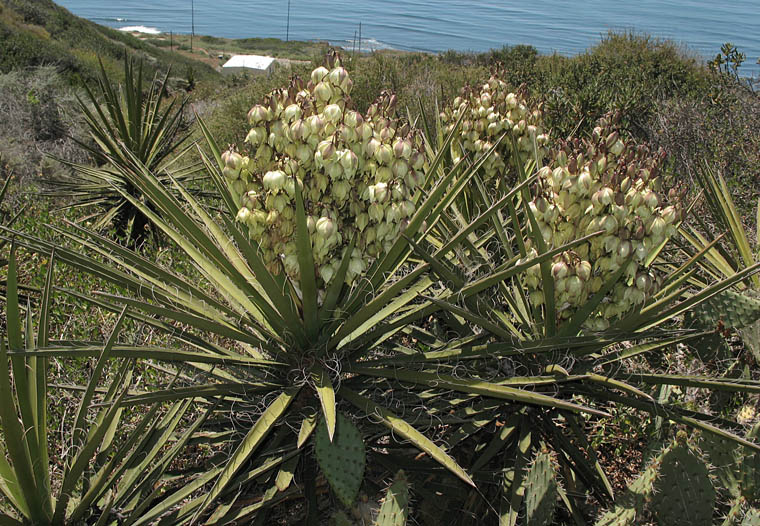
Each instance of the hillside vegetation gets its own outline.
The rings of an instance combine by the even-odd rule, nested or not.
[[[153,45],[124,32],[105,27],[73,15],[69,11],[49,0],[1,0],[0,5],[0,72],[4,73],[25,68],[41,66],[54,66],[71,83],[91,82],[97,77],[98,59],[102,60],[107,71],[116,79],[122,74],[121,61],[125,52],[133,53],[144,58],[149,76],[155,71],[166,71],[170,66],[176,75],[186,75],[191,68],[196,78],[210,78],[218,75],[210,66]]]

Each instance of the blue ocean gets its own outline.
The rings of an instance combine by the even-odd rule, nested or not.
[[[760,75],[760,0],[735,0],[728,2],[685,0],[556,0],[532,1],[376,0],[245,0],[122,0],[116,3],[97,0],[57,0],[61,4],[77,15],[114,28],[134,28],[148,32],[168,32],[204,34],[231,38],[270,37],[304,40],[327,40],[334,44],[368,50],[387,48],[434,52],[449,50],[484,51],[506,45],[531,44],[543,53],[577,54],[595,44],[608,30],[638,32],[675,41],[693,53],[707,59],[714,58],[723,42],[730,42],[748,56],[741,73],[756,76]]]

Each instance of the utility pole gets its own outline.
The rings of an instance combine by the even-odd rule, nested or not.
[[[361,37],[362,29],[362,25],[361,20],[359,24],[358,39],[358,46],[359,54],[361,54],[362,36]]]
[[[193,48],[194,26],[194,0],[191,0],[191,31],[190,50],[192,54]]]
[[[286,42],[290,41],[289,40],[289,29],[290,9],[290,4],[291,4],[290,0],[288,0],[287,17],[286,37]]]

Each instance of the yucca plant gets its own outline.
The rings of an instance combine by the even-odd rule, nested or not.
[[[220,401],[212,437],[229,448],[230,455],[209,459],[205,474],[183,485],[165,500],[178,506],[163,517],[164,522],[204,521],[216,525],[254,517],[264,521],[269,508],[287,499],[302,495],[306,502],[306,522],[319,521],[316,499],[320,469],[336,497],[345,507],[353,505],[369,460],[393,473],[402,467],[412,480],[412,491],[424,501],[439,499],[460,505],[457,495],[467,495],[466,510],[513,525],[524,508],[537,525],[552,519],[556,496],[578,517],[582,512],[575,495],[591,491],[603,501],[612,497],[609,482],[586,444],[585,419],[603,416],[610,403],[654,413],[758,448],[731,431],[731,422],[653,402],[647,386],[670,383],[718,389],[757,390],[757,383],[624,373],[614,367],[646,352],[654,352],[694,335],[654,330],[673,317],[758,270],[754,267],[691,296],[682,279],[695,262],[690,262],[663,282],[659,294],[600,334],[584,333],[583,326],[623,272],[607,277],[600,289],[568,321],[558,317],[551,284],[553,258],[601,235],[594,231],[546,248],[531,207],[530,185],[540,176],[519,164],[520,184],[494,199],[477,175],[489,155],[448,166],[444,161],[460,126],[455,125],[437,146],[429,141],[422,190],[397,194],[414,207],[401,223],[391,205],[396,201],[378,198],[378,184],[394,185],[407,164],[403,140],[396,153],[394,134],[403,128],[382,114],[377,138],[375,132],[360,140],[347,129],[359,126],[351,111],[347,73],[334,62],[316,81],[273,93],[267,104],[253,107],[250,155],[221,151],[201,122],[212,156],[202,156],[222,199],[222,210],[215,216],[175,179],[171,191],[135,156],[118,169],[147,202],[121,192],[195,263],[199,275],[182,276],[79,226],[64,234],[89,255],[65,247],[56,247],[57,259],[102,278],[128,292],[125,296],[69,291],[76,296],[118,313],[127,305],[129,315],[172,336],[192,350],[156,350],[139,355],[159,360],[182,356],[187,369],[196,372],[185,384],[150,395],[173,400],[202,395]],[[543,305],[530,302],[521,282],[537,264],[545,276]],[[302,117],[331,113],[334,129],[304,136]],[[464,219],[453,205],[469,184],[479,202],[473,219]],[[358,219],[364,206],[380,204],[368,219],[374,221],[375,237],[368,238]],[[16,232],[22,245],[47,254],[54,245]],[[368,191],[347,198],[341,181],[360,179]],[[300,147],[316,149],[308,170],[296,160]],[[461,490],[482,481],[487,500]],[[356,248],[362,267],[348,280]],[[565,486],[552,482],[557,467],[563,469]],[[160,515],[146,512],[135,524],[146,524]],[[425,474],[424,484],[413,484],[419,468]],[[529,240],[539,248],[530,256],[526,247]],[[499,502],[484,513],[484,502]]]
[[[166,472],[210,412],[204,411],[189,419],[189,412],[195,405],[191,398],[167,405],[157,401],[138,414],[125,404],[139,351],[119,344],[117,340],[125,317],[122,310],[107,341],[100,347],[87,343],[59,342],[50,340],[50,319],[55,254],[51,256],[36,323],[29,302],[24,309],[19,302],[15,250],[10,251],[5,308],[6,337],[0,338],[0,465],[0,523],[7,525],[121,524],[134,522],[147,512],[160,514],[172,505],[162,501],[167,485]],[[57,445],[63,456],[53,461],[52,438],[59,432],[49,428],[51,406],[57,397],[48,383],[50,373],[48,363],[51,356],[64,356],[68,358],[97,358],[71,421],[63,421],[60,432],[66,441]],[[104,383],[106,372],[112,366],[110,383]],[[148,395],[141,403],[148,404],[155,399]]]
[[[121,174],[146,197],[149,205],[122,190],[122,195],[147,216],[192,259],[202,276],[180,276],[80,226],[65,234],[84,248],[97,252],[104,262],[58,246],[59,259],[133,292],[131,296],[99,295],[87,299],[114,311],[127,304],[133,317],[174,334],[193,348],[197,359],[186,353],[187,361],[207,383],[159,393],[169,399],[203,392],[223,398],[221,407],[233,409],[265,403],[252,418],[252,426],[241,433],[230,427],[224,435],[235,445],[232,454],[182,491],[190,499],[170,516],[176,522],[198,519],[217,524],[263,513],[271,505],[298,490],[291,484],[296,470],[309,504],[308,520],[316,520],[314,458],[308,445],[312,433],[316,460],[338,498],[347,506],[353,502],[363,478],[365,455],[379,455],[396,467],[400,457],[381,453],[390,447],[408,461],[408,448],[393,440],[400,437],[464,482],[473,486],[471,475],[445,449],[396,412],[399,402],[427,410],[429,393],[461,393],[458,403],[446,395],[430,409],[432,418],[448,421],[447,411],[478,398],[560,408],[569,412],[603,413],[551,395],[527,380],[528,389],[476,379],[460,379],[404,365],[417,351],[412,343],[426,332],[395,321],[407,311],[418,312],[418,302],[437,310],[435,303],[420,296],[424,292],[435,296],[445,289],[429,274],[436,262],[417,261],[407,240],[387,234],[359,241],[361,227],[333,257],[337,262],[331,275],[315,265],[320,235],[329,238],[324,231],[310,228],[307,210],[333,203],[336,223],[350,224],[344,215],[358,210],[335,203],[336,196],[306,196],[319,171],[291,173],[293,187],[285,206],[293,206],[292,218],[273,216],[274,198],[289,193],[273,186],[271,171],[248,170],[263,188],[241,191],[233,186],[240,176],[242,160],[220,151],[211,137],[207,136],[213,158],[204,160],[223,200],[223,214],[215,217],[176,180],[172,181],[179,199],[135,156],[129,166],[120,166]],[[399,196],[414,205],[403,226],[391,227],[411,240],[421,238],[423,225],[433,225],[481,165],[465,170],[461,164],[445,171],[425,194],[401,192]],[[267,226],[283,235],[283,219],[292,219],[291,242],[295,248],[295,268],[289,268],[288,252],[268,261],[262,234],[249,236],[258,225],[240,216],[241,199],[248,203],[250,192],[264,192],[261,205],[274,217]],[[404,127],[385,121],[372,154],[366,147],[352,151],[356,157],[377,159],[378,163],[363,166],[374,179],[364,203],[391,206],[393,202],[378,198],[377,189],[387,175],[382,166],[402,167],[407,148],[402,142],[396,151],[393,135]],[[318,113],[339,112],[336,130],[348,113],[350,100],[330,101],[332,96],[318,95],[325,104],[313,104]],[[342,68],[333,63],[329,90],[350,89]],[[287,111],[290,93],[269,99],[273,119]],[[454,134],[450,133],[440,152],[429,159],[428,172],[436,175]],[[53,245],[26,237],[24,244],[33,250],[48,251]],[[382,356],[388,363],[383,369],[362,366],[365,360]],[[346,131],[328,140],[343,152]],[[378,227],[396,220],[384,214],[370,218]],[[363,270],[351,268],[358,246]],[[451,424],[461,428],[468,416],[452,416]],[[333,177],[337,183],[349,173],[341,163],[341,175]],[[209,359],[226,362],[225,367],[207,365]],[[393,145],[388,160],[384,153],[386,141]],[[326,145],[320,153],[323,161],[330,161]],[[181,323],[186,329],[179,335],[172,323]],[[260,496],[250,505],[247,491]],[[146,514],[138,523],[151,521],[156,515]],[[366,419],[375,424],[357,426],[354,422]],[[200,494],[194,492],[208,483],[210,487]],[[317,82],[310,89],[326,92]],[[456,244],[470,242],[460,235]]]
[[[128,152],[148,167],[166,184],[169,180],[166,173],[171,172],[174,177],[186,183],[198,178],[198,166],[178,166],[190,135],[184,115],[187,99],[175,97],[166,105],[165,100],[170,97],[167,87],[168,71],[162,78],[157,75],[150,81],[146,92],[144,85],[142,61],[137,64],[125,54],[124,63],[124,83],[115,87],[101,62],[98,82],[94,90],[85,84],[86,98],[77,98],[89,135],[89,141],[78,140],[79,145],[92,156],[94,166],[60,160],[74,171],[74,175],[58,177],[50,183],[52,187],[47,193],[52,196],[67,198],[72,201],[65,208],[97,209],[82,220],[92,222],[95,229],[113,226],[131,245],[143,241],[151,225],[145,216],[115,189],[118,188],[137,198],[142,198],[134,186],[124,179],[113,165],[126,162],[124,152]]]
[[[666,264],[657,259],[675,227],[646,245],[639,257],[630,250],[612,267],[621,245],[604,238],[621,233],[625,219],[611,208],[626,205],[627,199],[603,201],[596,193],[623,184],[644,193],[634,177],[641,170],[655,177],[647,163],[633,163],[636,155],[624,155],[623,167],[616,161],[629,147],[607,129],[578,150],[563,151],[554,165],[542,166],[534,161],[516,168],[521,182],[517,192],[495,197],[475,173],[470,198],[480,215],[470,223],[453,210],[446,210],[426,239],[428,250],[415,249],[449,290],[431,301],[451,316],[440,321],[453,333],[463,321],[481,336],[445,341],[441,336],[430,351],[406,358],[445,381],[455,381],[440,372],[455,361],[457,373],[503,385],[551,385],[555,397],[602,409],[612,404],[656,415],[756,449],[760,447],[736,434],[741,425],[654,399],[656,387],[672,385],[725,392],[757,392],[760,384],[754,380],[680,376],[639,368],[637,360],[680,343],[698,341],[705,333],[681,331],[676,318],[759,271],[756,263],[720,281],[694,289],[687,284],[704,252],[663,274]],[[456,427],[443,436],[450,444],[469,439],[469,451],[476,451],[471,474],[484,487],[500,486],[500,492],[490,493],[485,502],[500,502],[499,524],[516,524],[519,516],[526,512],[530,524],[550,524],[558,500],[565,504],[569,519],[583,524],[587,519],[583,494],[591,493],[602,503],[614,499],[612,487],[588,440],[585,419],[554,406],[483,405],[476,410],[478,424],[465,433]],[[596,216],[614,215],[622,221],[614,229],[605,225],[566,232],[579,217],[568,209],[587,200],[586,225]],[[635,287],[644,296],[632,306],[613,311],[605,324],[589,323],[622,298],[615,287]],[[631,225],[636,226],[636,215],[645,214],[640,240],[651,233],[651,224],[666,208],[660,196],[648,210],[634,210]],[[379,377],[396,378],[406,373],[396,371],[390,363],[381,359],[362,363],[362,370],[372,368]],[[467,506],[473,517],[481,517],[487,506],[480,500],[466,498],[452,503],[452,508]],[[466,253],[456,244],[486,222],[491,228],[472,241]],[[397,322],[411,324],[434,309],[423,304]],[[640,286],[638,277],[640,272],[657,274],[658,287]],[[567,296],[568,286],[558,289],[569,276],[578,276],[578,294]],[[542,264],[530,268],[530,259],[551,254]],[[595,279],[601,283],[584,293],[584,283]],[[630,261],[641,267],[626,278]],[[487,301],[477,295],[484,290],[491,292]],[[558,245],[570,246],[564,254],[556,249]],[[579,268],[585,259],[591,262],[588,269]],[[635,154],[646,156],[646,150],[638,147]],[[598,264],[606,256],[609,265]]]

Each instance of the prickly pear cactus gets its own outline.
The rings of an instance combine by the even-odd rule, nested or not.
[[[614,508],[605,513],[597,522],[595,526],[633,526],[644,510],[646,504],[651,497],[658,474],[660,465],[665,455],[669,452],[671,448],[666,448],[648,464],[647,468],[643,470],[637,478],[630,484],[626,490],[616,501]]]
[[[687,320],[691,319],[701,327],[715,327],[720,321],[728,328],[740,329],[760,320],[760,300],[728,290],[726,290],[690,310],[687,316]]]
[[[753,508],[748,510],[740,526],[760,526],[760,510],[756,509],[757,508]]]
[[[383,503],[379,511],[377,518],[374,523],[374,526],[404,526],[408,517],[409,507],[409,484],[402,469],[396,475],[392,484],[388,489]]]
[[[757,451],[744,448],[744,454],[741,461],[740,486],[742,496],[750,502],[760,502],[760,455]],[[747,436],[748,440],[758,441],[760,438],[760,423],[757,423]]]
[[[700,448],[707,454],[710,463],[714,468],[714,472],[717,476],[721,484],[729,491],[733,498],[738,498],[741,493],[738,474],[737,473],[739,459],[737,453],[741,450],[738,450],[735,443],[712,433],[703,433],[700,444]]]
[[[527,526],[547,526],[552,523],[558,495],[556,476],[550,452],[545,451],[538,454],[526,476],[526,489],[525,494]]]
[[[760,320],[740,330],[741,336],[744,343],[754,357],[756,361],[760,363]]]
[[[660,524],[671,526],[711,526],[716,495],[705,464],[685,445],[677,445],[665,455],[660,466],[660,472],[661,476],[655,485],[657,490],[652,499],[652,508]]]
[[[366,460],[364,444],[360,432],[352,422],[342,414],[338,414],[335,432],[332,443],[330,440],[325,422],[321,421],[315,435],[315,454],[319,465],[334,492],[345,506],[350,508],[355,500],[362,482]]]
[[[742,518],[743,499],[736,499],[731,502],[731,507],[725,517],[720,526],[739,526]]]

